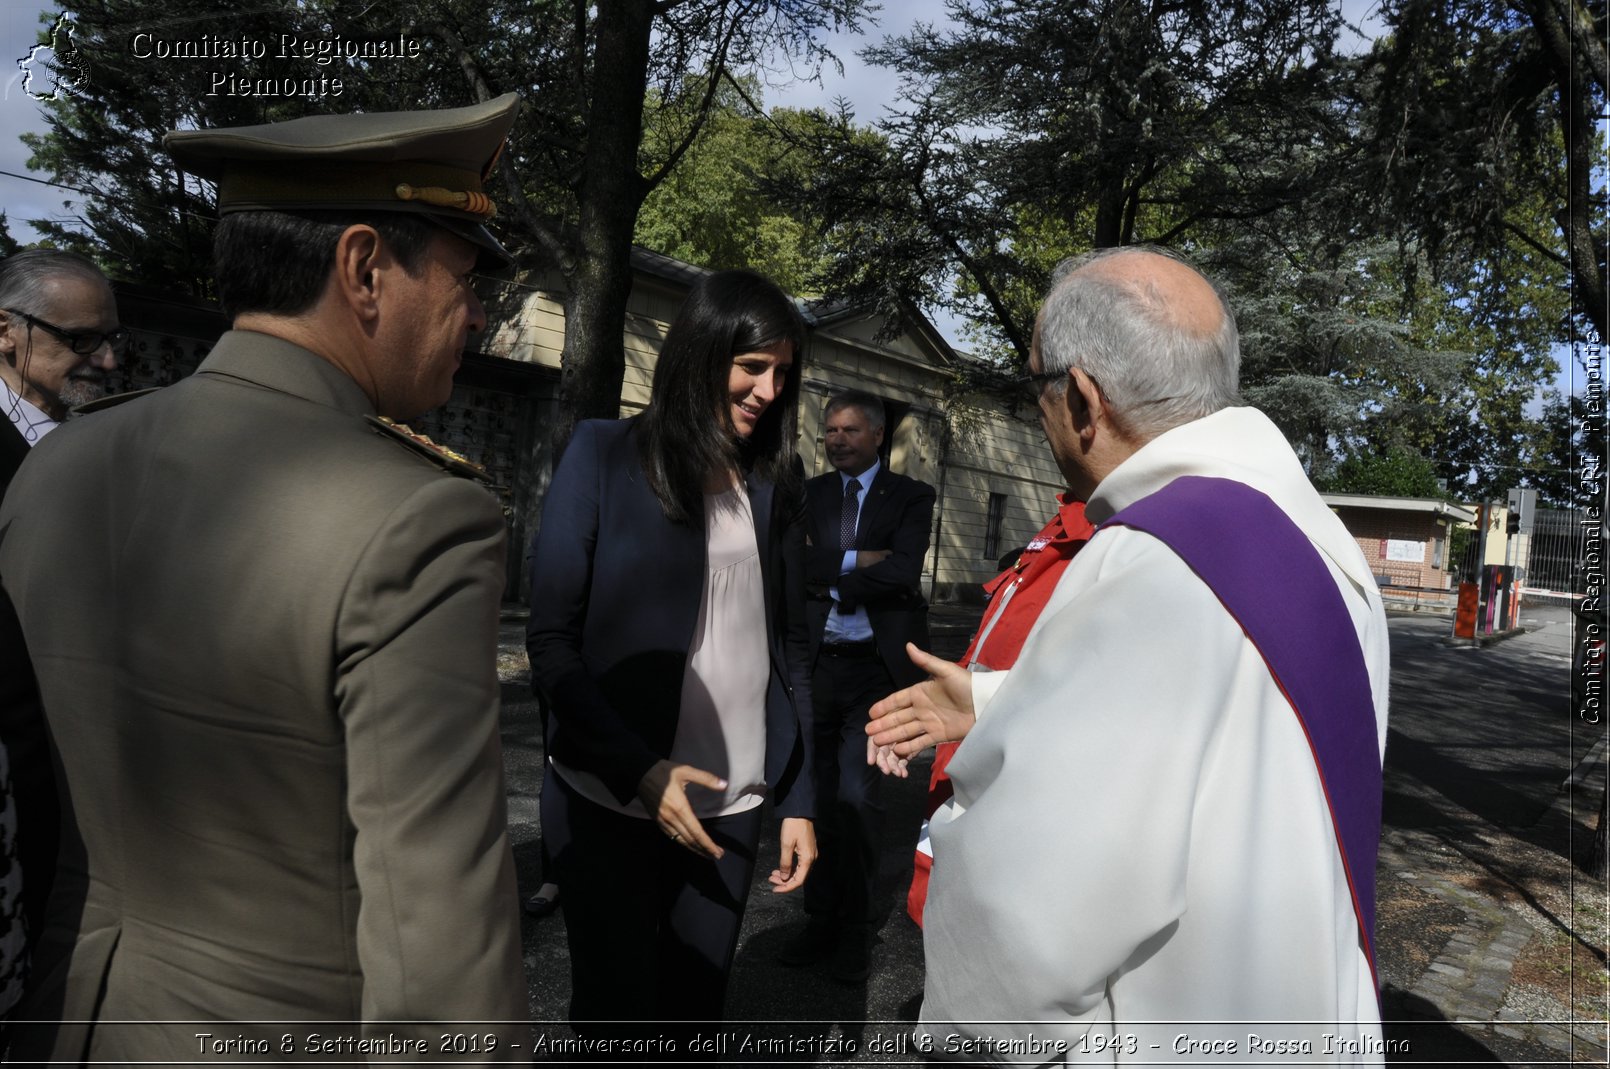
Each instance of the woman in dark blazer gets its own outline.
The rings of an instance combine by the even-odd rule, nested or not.
[[[571,1019],[575,1021],[718,1021],[755,859],[766,795],[781,819],[781,859],[769,879],[776,893],[799,888],[816,854],[810,760],[808,635],[804,610],[804,502],[802,468],[792,446],[803,324],[792,302],[773,283],[749,271],[709,274],[697,283],[668,332],[655,369],[651,407],[635,419],[579,423],[554,475],[531,553],[531,612],[527,643],[535,686],[547,712],[548,764],[541,816],[564,904],[573,980]]]

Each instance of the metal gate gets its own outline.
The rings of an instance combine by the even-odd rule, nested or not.
[[[1533,591],[1550,591],[1562,594],[1585,594],[1586,573],[1583,567],[1586,540],[1592,532],[1584,523],[1585,513],[1578,509],[1538,509],[1535,513],[1527,562],[1526,587]]]

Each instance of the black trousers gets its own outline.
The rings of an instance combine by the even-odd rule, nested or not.
[[[581,796],[549,767],[541,797],[544,834],[552,827],[553,861],[563,900],[572,975],[571,1020],[583,1035],[629,1034],[634,1030],[603,1022],[647,1021],[647,1033],[676,1034],[657,1023],[722,1021],[725,992],[755,863],[763,806],[730,816],[701,820],[706,832],[725,852],[714,862],[670,841],[655,821],[618,814]]]
[[[820,855],[807,880],[804,892],[806,912],[811,916],[846,925],[869,924],[880,855],[883,818],[880,770],[866,762],[868,708],[897,689],[875,650],[844,657],[824,645],[813,671],[814,755],[818,804],[817,837]]]

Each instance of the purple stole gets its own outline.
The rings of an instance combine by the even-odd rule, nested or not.
[[[1352,895],[1359,934],[1379,993],[1373,938],[1375,904],[1374,879],[1381,824],[1382,774],[1370,681],[1351,617],[1321,556],[1301,530],[1265,494],[1232,480],[1184,476],[1119,512],[1100,527],[1120,525],[1149,533],[1170,547],[1215,594],[1259,652],[1302,726],[1315,762]]]

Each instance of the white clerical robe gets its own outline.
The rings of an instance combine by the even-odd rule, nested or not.
[[[1326,801],[1302,728],[1253,645],[1211,592],[1168,547],[1142,531],[1119,527],[1101,531],[1069,565],[1011,671],[974,675],[974,701],[980,719],[949,765],[960,815],[933,830],[935,865],[924,931],[928,977],[917,1040],[932,1053],[975,1061],[1360,1063],[1384,1060],[1378,1007]],[[1149,442],[1102,481],[1087,506],[1096,524],[1185,474],[1235,479],[1268,495],[1314,543],[1337,584],[1359,637],[1370,682],[1380,749],[1385,752],[1389,640],[1380,595],[1357,544],[1313,489],[1279,430],[1258,410],[1235,407],[1172,430]]]

